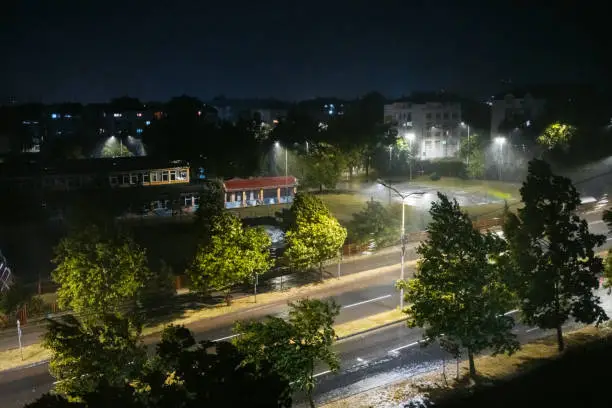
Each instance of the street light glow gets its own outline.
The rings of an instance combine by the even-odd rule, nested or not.
[[[415,140],[415,133],[413,132],[408,132],[404,134],[404,138],[408,141],[411,142]]]
[[[495,143],[499,145],[502,145],[506,143],[506,138],[501,136],[494,138]]]
[[[275,147],[278,148],[280,148],[280,144],[279,141],[276,141],[275,143]]]

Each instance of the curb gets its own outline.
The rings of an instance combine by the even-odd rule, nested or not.
[[[33,363],[22,365],[10,368],[4,370],[0,370],[0,374],[5,373],[9,373],[14,371],[18,371],[27,369],[32,368],[46,364],[50,362],[50,359],[44,359],[46,360],[41,360]]]
[[[378,330],[405,322],[408,318],[403,318],[388,323],[367,329],[354,333],[347,335],[342,337],[336,338],[336,342],[340,342],[351,338],[369,333]]]

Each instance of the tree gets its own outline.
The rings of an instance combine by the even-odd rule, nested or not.
[[[546,127],[542,134],[537,137],[537,142],[551,150],[556,147],[566,148],[569,144],[572,138],[576,132],[576,128],[574,126],[564,123],[555,122]]]
[[[75,317],[71,315],[66,315],[57,320],[50,320],[47,332],[44,336],[43,346],[52,352],[48,370],[57,381],[55,388],[56,391],[69,397],[78,398],[95,390],[101,381],[114,385],[121,385],[134,376],[141,368],[146,356],[146,350],[140,340],[140,328],[132,325],[129,320],[109,314],[105,314],[96,325],[85,325]]]
[[[605,285],[610,289],[612,286],[612,249],[609,249],[606,258],[604,268],[604,275],[606,279]],[[612,210],[605,210],[602,219],[608,226],[612,231]]]
[[[304,299],[290,304],[289,317],[288,321],[275,317],[269,317],[264,321],[239,322],[234,327],[234,332],[243,334],[235,339],[236,347],[246,356],[245,362],[259,366],[267,362],[271,363],[278,373],[297,388],[305,391],[309,399],[310,405],[314,408],[314,403],[312,394],[315,384],[315,365],[319,360],[329,366],[330,370],[335,371],[339,368],[338,358],[332,350],[332,346],[335,339],[335,332],[333,328],[334,319],[339,313],[340,307],[333,300],[325,301]]]
[[[605,236],[589,234],[587,222],[579,218],[576,211],[581,202],[579,194],[569,179],[553,174],[548,164],[541,160],[534,160],[529,163],[527,178],[520,190],[524,207],[518,210],[518,214],[508,213],[504,224],[504,233],[508,241],[515,274],[512,284],[519,297],[521,312],[527,323],[546,329],[556,329],[559,351],[564,349],[562,326],[571,316],[578,322],[586,323],[601,322],[607,318],[598,298],[592,291],[598,287],[598,278],[604,270],[601,258],[595,256],[594,249],[605,242]]]
[[[354,242],[362,244],[367,243],[372,243],[378,247],[398,240],[400,234],[399,227],[400,222],[387,208],[377,201],[371,200],[366,203],[366,207],[359,213],[354,213],[353,217],[348,226],[348,230],[349,236]]]
[[[483,140],[477,133],[470,136],[469,140],[466,138],[462,140],[460,144],[459,155],[466,163],[466,169],[468,177],[473,178],[481,178],[484,176],[485,168],[485,156],[483,142]]]
[[[64,396],[44,395],[37,401],[29,406],[35,408],[103,408],[111,406],[135,408],[168,408],[181,407],[186,408],[209,407],[239,407],[246,406],[259,408],[291,406],[291,396],[289,383],[276,372],[270,364],[265,362],[258,367],[244,362],[245,357],[231,344],[226,342],[211,343],[206,341],[196,344],[190,331],[181,326],[169,326],[164,331],[155,356],[151,357],[125,380],[110,382],[103,376],[93,389],[80,393],[78,402],[68,401]],[[76,378],[75,382],[80,383],[89,376]],[[119,377],[123,378],[124,374],[120,372]],[[82,356],[89,359],[93,356]]]
[[[67,237],[62,239],[55,249],[56,256],[53,261],[56,267],[52,274],[53,281],[58,284],[58,303],[61,308],[68,308],[88,318],[94,318],[103,313],[116,313],[125,311],[125,307],[136,305],[151,275],[147,265],[146,251],[136,244],[131,237],[113,230],[107,231],[94,225],[71,231]]]
[[[337,184],[341,177],[342,171],[345,167],[345,158],[338,150],[328,144],[312,145],[309,154],[301,157],[302,165],[304,169],[304,176],[300,183],[306,188],[315,187],[322,191],[324,187],[331,189],[335,189]]]
[[[311,195],[301,193],[296,195],[291,210],[293,221],[285,235],[286,249],[284,256],[286,261],[295,268],[310,268],[317,266],[323,279],[323,262],[337,256],[347,236],[347,232],[332,215],[320,199]]]
[[[462,212],[455,199],[452,203],[444,194],[438,193],[439,201],[433,203],[430,211],[432,218],[427,230],[429,238],[420,245],[417,251],[421,258],[414,279],[398,283],[406,290],[405,299],[410,306],[406,309],[409,327],[425,327],[425,343],[441,340],[448,350],[466,350],[469,360],[470,376],[475,377],[474,354],[489,348],[494,353],[512,353],[520,347],[512,330],[514,323],[512,317],[503,315],[513,306],[513,294],[503,280],[504,258],[505,242],[492,232],[484,234],[474,229],[471,221],[466,213]]]
[[[197,233],[201,242],[204,243],[209,240],[212,232],[212,225],[213,219],[223,213],[225,210],[223,194],[223,188],[220,182],[215,181],[207,184],[205,189],[200,192],[198,209],[196,211],[196,222],[194,223],[197,229]]]
[[[239,219],[228,212],[224,212],[213,219],[212,234],[209,243],[201,246],[198,250],[190,274],[194,287],[199,290],[205,292],[211,290],[223,291],[228,305],[232,302],[230,292],[233,286],[246,281],[250,278],[265,272],[273,265],[270,255],[271,240],[265,231],[260,228],[254,228],[244,229]]]

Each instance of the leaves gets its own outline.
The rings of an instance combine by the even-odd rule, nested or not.
[[[265,273],[273,264],[269,251],[271,244],[271,240],[264,230],[260,228],[254,228],[244,229],[239,219],[228,212],[224,212],[213,219],[210,241],[199,248],[192,267],[189,273],[195,288],[203,292],[214,290],[224,291],[227,295],[233,285],[247,281],[255,275]]]
[[[537,139],[538,143],[550,149],[557,147],[567,147],[570,141],[576,132],[576,128],[570,124],[556,122],[549,125]]]
[[[483,143],[483,139],[477,134],[472,134],[469,139],[467,138],[461,140],[459,155],[467,164],[466,168],[468,177],[473,178],[482,178],[484,175],[486,162]]]
[[[353,218],[348,225],[349,235],[352,241],[363,244],[372,242],[378,247],[398,240],[400,235],[400,220],[386,207],[377,201],[371,200],[366,203],[366,207],[361,212],[353,214]]]
[[[449,350],[466,349],[470,355],[489,348],[495,353],[512,352],[518,348],[518,343],[511,332],[513,320],[503,314],[512,307],[513,299],[512,293],[502,279],[505,245],[503,240],[491,233],[483,234],[473,228],[471,220],[460,208],[456,201],[450,202],[447,197],[439,193],[439,201],[433,203],[430,212],[433,219],[428,228],[429,239],[419,245],[418,252],[421,257],[415,279],[397,283],[406,290],[405,300],[410,305],[406,310],[410,327],[425,327],[425,338],[430,342],[441,339]]]
[[[96,226],[90,226],[71,232],[69,236],[61,240],[55,250],[56,254],[53,262],[57,265],[51,276],[58,285],[58,302],[61,308],[70,308],[78,313],[94,317],[103,313],[117,313],[125,311],[127,306],[133,305],[138,299],[151,275],[147,265],[146,252],[129,237],[115,232],[104,233]]]
[[[293,221],[285,235],[285,239],[287,246],[284,257],[292,267],[305,269],[317,266],[321,268],[323,262],[338,255],[338,253],[346,238],[347,232],[331,214],[325,205],[316,197],[305,194],[297,194],[291,209]]]
[[[315,386],[314,369],[316,362],[320,361],[329,366],[331,371],[336,371],[339,367],[338,359],[331,347],[335,339],[335,333],[333,327],[335,317],[339,314],[340,306],[333,301],[326,301],[303,299],[289,305],[290,309],[288,321],[275,317],[269,317],[264,321],[239,322],[234,327],[234,332],[243,334],[235,339],[236,346],[246,357],[245,362],[260,366],[268,362],[272,364],[276,371],[288,381],[292,382],[295,388],[303,389],[310,395]]]
[[[554,175],[548,164],[540,160],[533,160],[529,165],[529,172],[521,190],[524,207],[518,210],[518,215],[509,213],[504,224],[504,232],[509,244],[515,276],[512,284],[519,297],[521,310],[526,321],[542,328],[559,328],[571,317],[580,322],[587,323],[600,322],[608,318],[592,290],[598,287],[598,278],[604,270],[601,258],[595,256],[594,249],[605,242],[605,236],[590,234],[586,221],[580,219],[575,213],[580,203],[580,196],[569,179]],[[561,342],[558,347],[564,348]]]

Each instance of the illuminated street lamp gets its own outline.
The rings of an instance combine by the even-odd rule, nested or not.
[[[405,211],[406,199],[411,196],[416,195],[423,195],[425,192],[412,192],[407,194],[403,194],[394,187],[390,185],[379,179],[377,181],[378,183],[391,191],[396,193],[402,200],[402,206],[401,229],[401,261],[400,280],[403,281],[404,279],[404,264],[406,248],[405,221]],[[403,310],[404,302],[404,291],[403,286],[400,290],[400,310]]]
[[[498,177],[500,181],[502,177],[502,168],[503,148],[506,143],[506,138],[501,136],[499,136],[494,138],[494,143],[498,146],[499,152],[498,151],[499,156],[498,171]]]
[[[285,196],[287,199],[288,195],[288,163],[287,150],[288,149],[284,148],[285,156],[285,180],[284,178],[285,184]],[[275,147],[279,149],[282,148],[282,147],[278,141],[275,142]]]
[[[461,122],[460,125],[465,128],[467,128],[467,151],[466,162],[466,166],[469,167],[470,146],[470,126],[465,123],[466,122]]]

